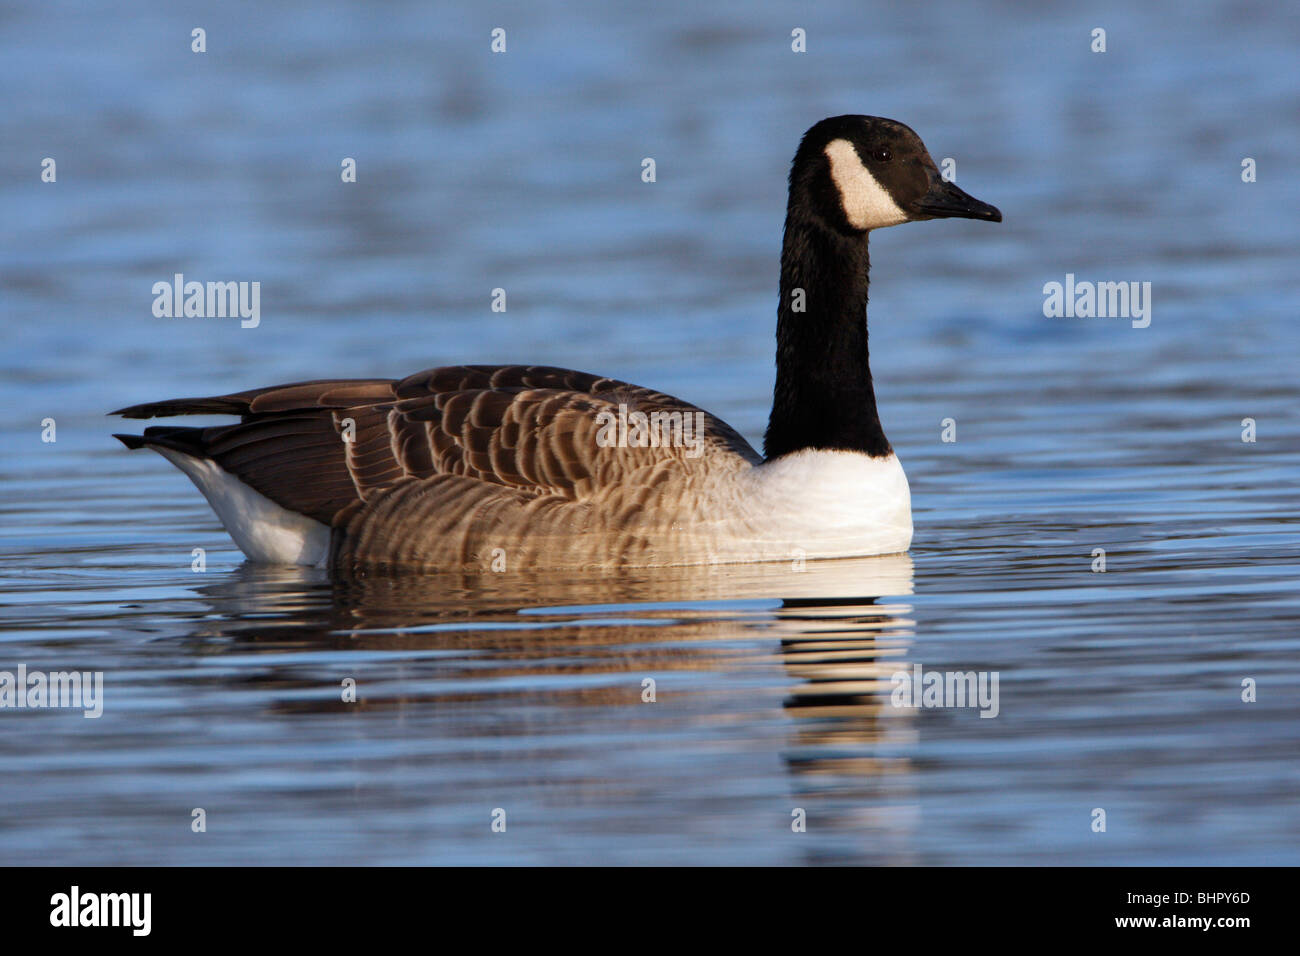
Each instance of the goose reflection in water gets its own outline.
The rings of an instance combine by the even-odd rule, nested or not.
[[[860,859],[866,840],[880,862],[909,862],[908,835],[915,824],[908,755],[915,744],[914,720],[890,703],[890,675],[904,668],[913,630],[909,606],[892,599],[912,593],[912,559],[906,554],[846,560],[612,572],[530,572],[332,577],[305,569],[243,566],[221,581],[198,589],[212,609],[188,635],[200,651],[235,664],[228,677],[244,690],[257,689],[274,715],[368,715],[377,736],[390,719],[423,721],[429,732],[458,738],[524,736],[559,760],[583,759],[585,796],[630,785],[627,736],[644,745],[681,735],[685,743],[755,718],[771,726],[769,757],[778,755],[790,773],[788,806],[773,807],[775,825],[796,834],[798,825],[844,833],[844,859]],[[834,862],[837,854],[819,839],[809,862]],[[599,739],[605,731],[618,731],[620,756],[611,760],[611,744]],[[348,677],[356,681],[355,701],[340,691]],[[572,742],[576,727],[589,739]]]

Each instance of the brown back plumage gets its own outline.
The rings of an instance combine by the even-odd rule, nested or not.
[[[203,428],[149,427],[142,436],[118,436],[131,447],[156,446],[210,459],[277,504],[333,527],[335,562],[452,567],[477,563],[480,551],[494,541],[540,549],[577,535],[601,531],[624,536],[589,548],[647,547],[645,530],[672,521],[671,503],[658,502],[652,490],[700,469],[757,464],[762,459],[733,428],[705,412],[701,454],[691,456],[681,447],[600,447],[598,413],[626,408],[647,413],[697,413],[701,409],[662,393],[591,374],[551,367],[474,365],[434,368],[400,380],[330,380],[291,384],[221,396],[142,404],[115,412],[129,418],[198,414],[235,414],[240,423]]]

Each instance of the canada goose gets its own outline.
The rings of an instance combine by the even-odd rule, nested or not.
[[[211,427],[150,427],[141,435],[116,435],[129,448],[152,447],[193,479],[246,557],[255,561],[355,568],[474,569],[651,566],[826,558],[904,552],[911,544],[912,528],[908,482],[879,422],[869,366],[866,317],[869,231],[906,222],[949,217],[1002,221],[1000,212],[944,180],[919,137],[901,122],[848,114],[823,120],[807,131],[792,162],[782,255],[774,399],[762,456],[722,420],[672,396],[600,376],[553,367],[466,365],[425,370],[402,380],[323,380],[257,389],[223,396],[140,404],[114,412],[128,418],[199,414],[237,414],[240,423]]]

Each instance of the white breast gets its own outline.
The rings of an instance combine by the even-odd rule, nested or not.
[[[733,498],[721,507],[730,512],[728,539],[717,542],[724,560],[787,560],[792,557],[823,558],[902,553],[911,546],[912,530],[909,483],[895,455],[877,459],[857,452],[805,450],[754,467],[736,477]]]

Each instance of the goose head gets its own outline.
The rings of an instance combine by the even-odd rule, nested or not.
[[[832,230],[846,235],[865,235],[871,230],[904,223],[939,218],[965,218],[1001,222],[1000,210],[971,196],[944,178],[918,135],[906,125],[889,119],[862,115],[845,115],[822,120],[806,132],[792,165],[790,199],[792,213],[799,205]]]

